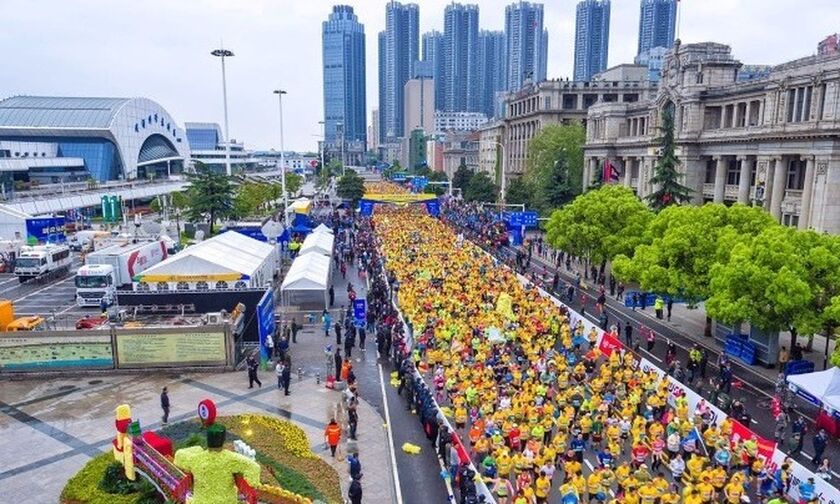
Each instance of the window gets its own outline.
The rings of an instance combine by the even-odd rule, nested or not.
[[[141,124],[142,128],[146,129],[145,128],[145,119],[141,119]]]
[[[156,290],[160,292],[167,291],[169,291],[169,286],[168,282],[158,282],[156,285]]]
[[[819,108],[817,117],[820,121],[825,118],[825,113],[826,91],[826,84],[822,84],[820,88],[819,104]]]
[[[794,159],[789,161],[787,177],[787,182],[786,189],[795,190],[803,190],[804,186],[804,180],[805,162],[798,159]]]
[[[135,122],[134,128],[135,132],[139,132],[139,125],[136,123]]]
[[[186,290],[190,290],[190,283],[181,281],[176,284],[176,289],[180,291]]]
[[[712,159],[707,160],[704,183],[710,184],[715,182],[716,166],[716,160]]]
[[[142,292],[147,292],[151,289],[150,288],[149,284],[145,282],[139,282],[137,285],[137,289],[135,290]]]
[[[218,281],[215,286],[216,290],[225,290],[229,288],[228,283],[225,281]]]
[[[735,159],[730,159],[728,163],[726,177],[727,175],[726,184],[731,185],[735,185],[739,184],[740,176],[740,162]]]
[[[810,121],[811,113],[810,113],[812,97],[813,87],[809,86],[804,89],[804,102],[802,116],[802,121]]]
[[[243,289],[247,288],[247,283],[244,281],[240,281],[242,280],[238,281],[237,281],[234,286],[235,289]]]
[[[795,88],[787,91],[787,122],[794,122],[794,115],[796,92]]]
[[[205,291],[209,290],[209,286],[208,282],[204,281],[200,281],[196,283],[196,290],[201,291]]]
[[[695,83],[698,84],[703,84],[704,80],[704,76],[703,72],[698,72],[696,75],[695,79]]]

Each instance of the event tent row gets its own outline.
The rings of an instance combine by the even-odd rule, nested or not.
[[[334,237],[331,230],[326,226],[322,224],[317,227],[307,236],[302,245],[298,255],[294,260],[281,285],[281,297],[284,305],[310,303],[317,302],[319,305],[322,297],[324,306],[328,308],[328,293],[330,282]]]

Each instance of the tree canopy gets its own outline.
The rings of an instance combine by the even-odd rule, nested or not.
[[[189,186],[187,190],[189,201],[188,218],[196,222],[206,219],[209,223],[212,235],[215,222],[220,219],[231,216],[233,212],[233,205],[234,189],[230,179],[226,174],[214,172],[199,162],[196,166],[195,172],[187,175]]]
[[[498,195],[498,187],[494,184],[492,180],[486,173],[480,172],[471,176],[464,192],[464,199],[470,202],[495,202]]]
[[[439,196],[444,194],[448,191],[448,186],[441,184],[436,184],[432,185],[427,185],[424,190],[425,194],[426,193],[434,194]],[[448,178],[444,172],[440,171],[431,171],[428,175],[429,182],[447,182]]]
[[[569,125],[550,125],[543,128],[529,143],[523,185],[532,192],[531,202],[533,206],[546,213],[567,203],[582,192],[583,162],[583,146],[585,142],[585,131],[582,125],[577,123]]]
[[[622,280],[638,282],[644,290],[683,297],[695,302],[709,297],[710,270],[715,263],[725,262],[731,249],[736,243],[760,232],[767,227],[775,225],[774,219],[760,209],[738,205],[727,207],[721,204],[707,204],[703,206],[670,206],[655,216],[650,222],[634,254],[625,253],[616,257],[613,263],[613,273]]]
[[[466,165],[462,163],[457,169],[453,175],[452,182],[454,188],[458,188],[465,194],[468,185],[474,173],[473,171],[469,169]]]
[[[364,180],[353,170],[348,170],[345,175],[339,178],[336,188],[337,193],[340,198],[350,200],[354,206],[364,195]]]
[[[547,225],[547,240],[555,247],[573,254],[599,262],[607,261],[620,254],[630,255],[641,240],[647,226],[653,215],[629,188],[616,185],[607,185],[597,190],[588,192],[579,196],[569,204],[553,212]]]
[[[680,179],[684,176],[676,168],[681,163],[675,152],[674,127],[674,120],[672,107],[665,107],[661,115],[662,124],[660,128],[661,135],[659,141],[661,148],[659,157],[650,181],[654,189],[646,198],[654,210],[660,210],[670,205],[684,203],[690,200],[691,189],[681,184]]]

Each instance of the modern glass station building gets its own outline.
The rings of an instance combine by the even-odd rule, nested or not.
[[[92,179],[100,181],[143,179],[181,172],[190,158],[189,144],[184,131],[160,104],[145,98],[99,98],[16,96],[0,101],[0,177],[6,180],[35,180],[42,183],[54,183]]]

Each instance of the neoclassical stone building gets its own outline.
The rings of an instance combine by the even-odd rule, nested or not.
[[[734,58],[728,46],[716,43],[680,44],[678,40],[664,62],[662,78],[654,99],[631,102],[594,103],[588,110],[584,178],[585,186],[602,173],[605,159],[618,168],[621,183],[631,187],[641,196],[651,193],[650,178],[657,158],[659,127],[663,110],[670,108],[675,116],[675,136],[685,184],[694,189],[694,201],[699,204],[707,201],[761,205],[784,224],[840,234],[840,54],[806,57],[774,67],[767,78],[745,82],[736,82],[741,63]]]

